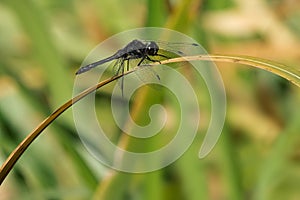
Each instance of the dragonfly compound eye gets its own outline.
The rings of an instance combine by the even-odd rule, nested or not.
[[[154,42],[152,41],[147,45],[146,50],[148,55],[156,55],[159,49],[158,45]]]

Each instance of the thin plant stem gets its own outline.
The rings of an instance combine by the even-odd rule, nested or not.
[[[254,67],[263,69],[271,72],[285,78],[299,87],[300,87],[300,71],[296,69],[271,61],[259,58],[252,57],[248,56],[226,55],[197,55],[195,56],[191,56],[181,57],[164,60],[160,62],[156,62],[149,65],[149,66],[153,66],[161,64],[192,61],[205,61],[228,62],[248,65]],[[132,73],[138,69],[138,67],[136,67],[131,70],[119,75],[103,81],[98,83],[98,84],[87,89],[68,101],[56,110],[48,117],[42,122],[19,144],[2,165],[0,171],[0,186],[4,180],[15,164],[32,142],[41,134],[43,130],[47,127],[59,116],[70,107],[80,100],[94,91],[109,83],[118,79],[121,77]]]
[[[134,69],[123,74],[118,75],[111,78],[98,83],[98,84],[87,89],[68,101],[56,110],[48,117],[42,122],[19,144],[6,160],[1,167],[0,172],[0,186],[4,180],[13,167],[17,161],[33,141],[41,134],[43,130],[47,127],[59,116],[70,107],[83,98],[99,88],[123,76],[131,73],[135,71]]]

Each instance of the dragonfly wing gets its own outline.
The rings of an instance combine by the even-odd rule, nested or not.
[[[113,70],[114,76],[116,76],[120,74],[124,74],[124,70],[125,70],[124,66],[125,62],[125,60],[128,65],[128,60],[126,60],[122,58],[118,59],[113,65]],[[121,90],[122,96],[123,98],[124,94],[124,76],[122,76],[118,82],[118,84]]]
[[[147,84],[152,83],[160,84],[160,77],[152,67],[148,65],[140,65],[142,66],[137,66],[137,69],[135,73],[141,81]]]

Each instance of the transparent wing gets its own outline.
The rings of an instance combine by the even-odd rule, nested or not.
[[[141,65],[142,66],[138,66],[137,65],[138,69],[136,72],[137,77],[138,76],[140,80],[146,83],[155,83],[160,84],[160,76],[154,69],[154,68],[147,65],[148,64],[154,61],[161,61],[166,59],[178,57],[186,55],[196,47],[199,45],[195,43],[167,42],[158,41],[154,41],[158,44],[159,48],[158,54],[154,56],[149,56],[151,60],[149,60],[145,59]],[[169,65],[175,68],[176,68],[182,65],[179,63],[173,63]],[[145,42],[149,42],[150,40],[149,41],[145,41]]]
[[[151,66],[147,65],[141,65],[136,67],[138,69],[135,72],[135,73],[141,81],[147,84],[160,84],[160,77],[159,75]]]
[[[113,67],[112,68],[114,75],[119,75],[122,71],[123,65],[122,67],[122,62],[124,62],[123,59],[117,59],[119,60],[115,60],[117,61],[113,63]]]
[[[123,58],[119,58],[121,59],[117,59],[114,63],[112,63],[113,66],[112,67],[113,75],[116,76],[120,74],[124,74],[125,66],[127,62]],[[121,90],[122,94],[123,97],[124,83],[124,77],[122,76],[117,82]]]
[[[199,44],[195,43],[187,42],[175,42],[157,41],[155,40],[154,42],[158,44],[159,48],[159,52],[158,53],[169,57],[172,58],[187,55],[191,55],[191,54],[195,49],[199,47]],[[146,42],[150,42],[152,40],[143,40]]]

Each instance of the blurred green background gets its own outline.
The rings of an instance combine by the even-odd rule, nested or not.
[[[133,199],[184,199],[188,200],[213,199],[300,199],[300,134],[299,89],[287,81],[268,72],[239,65],[218,63],[224,82],[227,94],[227,116],[222,136],[214,149],[206,159],[198,160],[198,153],[209,119],[209,94],[204,93],[198,96],[202,97],[201,117],[205,122],[200,127],[199,134],[190,148],[178,161],[159,171],[143,174],[130,174],[115,172],[99,164],[85,149],[79,139],[73,123],[71,110],[66,112],[48,128],[44,132],[30,147],[18,162],[0,188],[0,199]],[[250,55],[269,59],[298,67],[300,63],[300,2],[295,0],[253,0],[249,1],[235,0],[131,0],[127,1],[115,0],[108,1],[94,0],[87,1],[71,0],[51,0],[37,1],[3,0],[0,4],[0,159],[2,163],[25,136],[33,130],[40,122],[59,106],[72,97],[72,86],[76,71],[87,54],[99,43],[114,34],[133,28],[149,26],[165,27],[182,32],[194,38],[211,53]],[[116,138],[122,140],[119,131],[107,122]],[[99,95],[98,100],[110,104],[109,95]],[[142,123],[149,117],[137,113],[137,120]],[[140,111],[147,108],[147,105],[159,100],[149,98]],[[110,110],[98,107],[101,112],[109,114]]]

